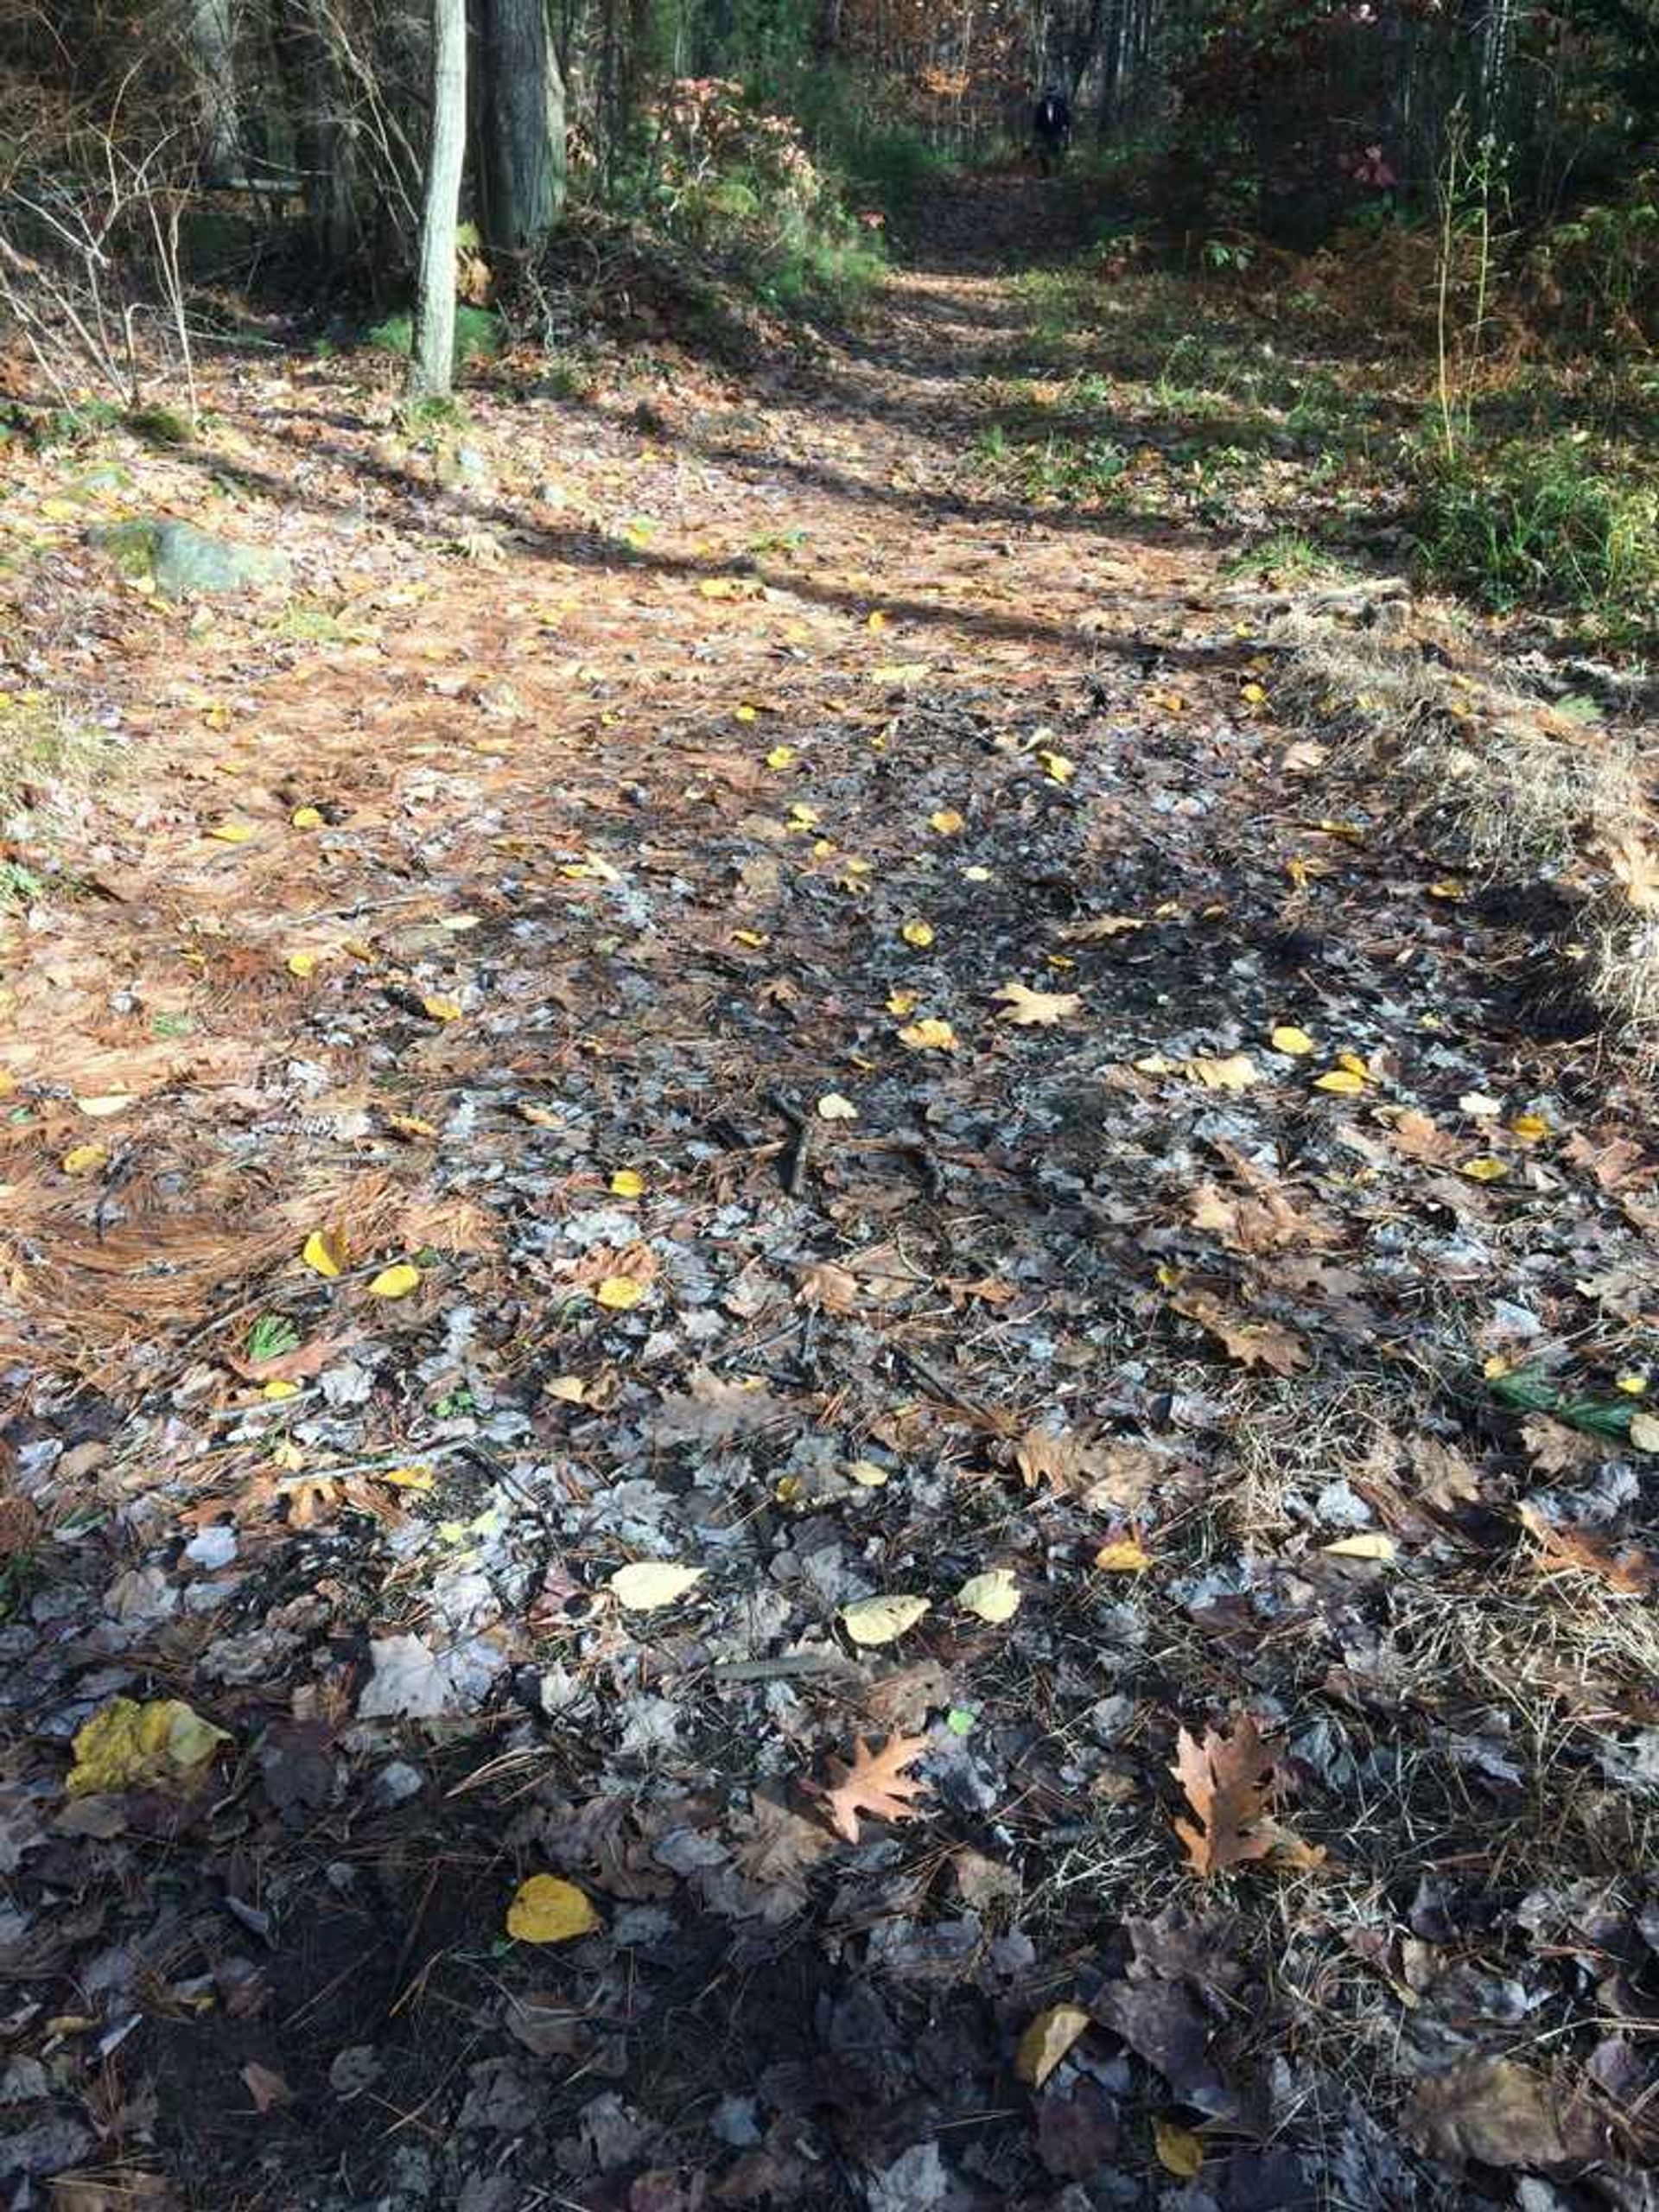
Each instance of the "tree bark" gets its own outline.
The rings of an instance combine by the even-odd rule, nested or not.
[[[480,183],[484,240],[491,253],[512,257],[532,252],[546,239],[563,212],[565,192],[565,92],[548,20],[546,0],[480,0],[483,71],[482,98],[477,102],[476,175]]]
[[[238,118],[233,22],[231,0],[186,0],[184,31],[201,113],[201,163],[204,180],[210,184],[234,181],[242,168]]]
[[[452,389],[456,294],[456,254],[459,202],[467,131],[467,0],[431,0],[431,105],[417,269],[417,283],[409,381],[412,396],[442,397]]]

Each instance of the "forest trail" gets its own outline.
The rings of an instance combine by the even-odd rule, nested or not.
[[[1224,2207],[1444,2203],[1492,2089],[1490,2056],[1522,1976],[1529,2050],[1589,2048],[1599,2000],[1576,1962],[1591,1882],[1641,1862],[1619,1746],[1649,1734],[1650,1631],[1586,1569],[1558,1618],[1513,1520],[1518,1462],[1480,1363],[1547,1331],[1589,1350],[1640,1310],[1647,1176],[1634,1103],[1592,1049],[1538,1037],[1503,901],[1461,887],[1274,718],[1274,664],[1225,579],[1226,534],[1020,505],[975,485],[983,383],[1027,366],[1027,304],[1004,257],[1046,201],[1019,180],[958,202],[855,338],[741,381],[657,359],[576,396],[505,372],[468,392],[467,484],[449,490],[358,368],[330,360],[225,378],[213,452],[146,460],[147,499],[293,554],[296,599],[181,612],[114,586],[67,534],[48,547],[56,664],[104,690],[124,735],[56,901],[10,945],[0,1217],[16,1319],[7,1700],[31,1747],[5,1799],[19,2052],[48,2050],[36,2136],[0,2145],[0,2173],[96,2166],[152,2205],[692,2212],[712,2202],[930,2212],[1155,2203],[1199,2170]],[[116,1698],[183,1700],[226,1737],[105,1763],[62,1792],[70,1739]],[[1279,1747],[1198,1847],[1178,1842],[1177,1730],[1236,1762],[1251,1712]],[[1620,2152],[1560,2064],[1504,2075],[1516,2139],[1575,2158]],[[891,1825],[822,1795],[859,1740],[892,1737],[926,1790]],[[534,1944],[505,1920],[519,1882],[550,1873],[583,1892],[572,1940]],[[641,1599],[618,1571],[655,1560],[702,1578]]]

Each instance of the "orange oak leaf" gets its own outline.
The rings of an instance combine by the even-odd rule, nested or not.
[[[890,1821],[913,1817],[916,1808],[911,1801],[925,1792],[927,1783],[902,1771],[926,1752],[926,1738],[895,1735],[877,1751],[861,1738],[855,1738],[855,1757],[851,1766],[836,1758],[830,1762],[834,1780],[824,1794],[838,1832],[849,1842],[860,1841],[859,1814]]]

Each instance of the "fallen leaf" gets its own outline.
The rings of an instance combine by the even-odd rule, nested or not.
[[[301,980],[308,980],[314,975],[319,963],[319,955],[307,951],[294,951],[288,956],[285,963],[288,972]]]
[[[445,1024],[457,1021],[462,1018],[464,1010],[460,1001],[452,996],[439,995],[429,995],[423,997],[420,1002],[423,1010],[432,1020]]]
[[[913,1050],[934,1050],[943,1052],[953,1052],[958,1048],[958,1040],[950,1024],[943,1019],[929,1017],[899,1029],[897,1033],[899,1041]]]
[[[60,1164],[63,1172],[72,1177],[82,1178],[92,1175],[106,1164],[109,1154],[105,1147],[98,1143],[89,1142],[73,1147],[63,1155]]]
[[[929,816],[929,826],[938,834],[945,836],[958,834],[965,826],[965,817],[954,809],[939,809]]]
[[[368,1294],[385,1300],[397,1300],[411,1294],[420,1285],[423,1279],[420,1269],[410,1262],[400,1262],[391,1265],[378,1272],[367,1285]]]
[[[1063,786],[1071,781],[1075,773],[1075,765],[1070,758],[1054,750],[1039,750],[1036,757],[1047,779]]]
[[[257,2062],[250,2061],[241,2068],[240,2075],[252,2099],[256,2111],[262,2116],[295,2102],[295,2093],[282,2075]]]
[[[1459,1172],[1470,1179],[1481,1183],[1490,1183],[1505,1179],[1510,1173],[1509,1164],[1501,1159],[1489,1155],[1480,1155],[1465,1160],[1459,1164]]]
[[[1205,1878],[1236,1866],[1262,1860],[1288,1847],[1292,1856],[1314,1857],[1307,1847],[1268,1817],[1268,1806],[1275,1784],[1276,1765],[1263,1745],[1253,1717],[1247,1712],[1239,1716],[1230,1734],[1207,1727],[1202,1743],[1184,1728],[1179,1732],[1177,1761],[1171,1770],[1180,1783],[1198,1824],[1178,1819],[1174,1824],[1193,1872]]]
[[[823,1096],[817,1101],[816,1112],[821,1119],[830,1122],[842,1121],[846,1122],[855,1121],[858,1117],[858,1109],[855,1103],[841,1094],[832,1092]]]
[[[837,1758],[830,1760],[831,1783],[824,1793],[836,1830],[851,1844],[860,1841],[859,1815],[892,1821],[915,1817],[913,1801],[925,1793],[928,1785],[920,1778],[906,1775],[903,1770],[925,1755],[928,1748],[926,1738],[895,1735],[876,1751],[861,1738],[855,1738],[855,1756],[850,1766]]]
[[[210,838],[231,845],[243,845],[252,840],[257,833],[255,826],[243,822],[226,820],[209,829],[205,834]]]
[[[1659,1564],[1634,1546],[1619,1548],[1592,1531],[1548,1522],[1535,1506],[1523,1501],[1518,1510],[1519,1519],[1541,1548],[1532,1563],[1538,1573],[1548,1574],[1576,1572],[1592,1575],[1619,1596],[1643,1596],[1652,1590],[1659,1578]]]
[[[395,1487],[418,1492],[429,1492],[435,1487],[436,1478],[435,1472],[429,1467],[410,1465],[377,1471],[378,1479]]]
[[[319,1274],[329,1279],[338,1278],[348,1263],[349,1249],[343,1231],[331,1229],[313,1231],[306,1239],[301,1255],[303,1262]]]
[[[1276,1052],[1294,1057],[1306,1056],[1316,1049],[1314,1039],[1304,1030],[1293,1025],[1281,1025],[1273,1028],[1269,1041]]]
[[[1136,1536],[1129,1535],[1108,1541],[1096,1551],[1093,1563],[1097,1570],[1108,1573],[1138,1573],[1149,1570],[1154,1562]]]
[[[82,1115],[90,1118],[109,1118],[124,1112],[137,1102],[135,1094],[109,1093],[79,1096],[75,1099],[76,1108]]]
[[[1196,2134],[1173,2121],[1154,2116],[1154,2127],[1155,2153],[1160,2163],[1169,2173],[1184,2179],[1192,2179],[1201,2171],[1205,2158],[1205,2145]]]
[[[611,1177],[608,1186],[612,1194],[628,1199],[637,1199],[645,1194],[646,1187],[645,1178],[638,1172],[630,1168],[621,1168],[614,1172]]]
[[[141,1702],[118,1696],[94,1713],[73,1736],[74,1763],[64,1785],[70,1798],[141,1786],[173,1794],[188,1794],[204,1779],[217,1749],[232,1740],[227,1732],[206,1721],[183,1701],[173,1699]]]
[[[1402,2109],[1401,2126],[1408,2141],[1421,2152],[1459,2164],[1469,2159],[1496,2167],[1548,2167],[1604,2156],[1603,2134],[1586,2100],[1561,2094],[1547,2075],[1511,2059],[1467,2059],[1417,2083]]]
[[[897,989],[890,993],[885,1003],[887,1011],[896,1016],[905,1016],[912,1012],[918,1002],[918,993],[906,989]]]
[[[904,942],[914,949],[924,950],[931,948],[935,941],[935,933],[931,925],[923,919],[918,918],[906,920],[901,926],[899,933]]]
[[[386,1125],[396,1134],[415,1141],[435,1141],[441,1133],[436,1126],[422,1117],[412,1115],[392,1113],[386,1116]]]
[[[1362,1532],[1333,1541],[1322,1547],[1322,1550],[1329,1555],[1383,1562],[1392,1561],[1397,1555],[1397,1547],[1393,1538],[1382,1532]]]
[[[1659,1452],[1659,1417],[1645,1412],[1638,1412],[1632,1417],[1628,1433],[1630,1442],[1637,1449],[1645,1452]]]
[[[1033,1490],[1046,1483],[1060,1491],[1075,1490],[1098,1478],[1103,1471],[1103,1453],[1070,1432],[1057,1432],[1034,1426],[1014,1444],[1014,1458],[1027,1487]]]
[[[638,1306],[645,1295],[645,1286],[634,1278],[627,1275],[612,1275],[601,1280],[594,1291],[594,1300],[609,1311],[626,1312]]]
[[[325,818],[316,807],[308,804],[296,807],[290,816],[290,825],[297,830],[310,830],[325,827]]]
[[[1047,2008],[1035,2016],[1021,2035],[1016,2052],[1014,2069],[1017,2079],[1035,2089],[1040,2089],[1092,2023],[1090,2012],[1075,2004],[1063,2004]]]
[[[647,1560],[632,1563],[616,1571],[608,1579],[608,1586],[624,1611],[642,1612],[658,1610],[676,1603],[704,1578],[706,1570],[672,1562]]]
[[[588,1935],[601,1924],[588,1896],[574,1884],[557,1877],[544,1873],[531,1876],[521,1884],[508,1907],[505,1931],[513,1941],[533,1944],[556,1944]]]
[[[988,1622],[999,1624],[1011,1619],[1021,1603],[1021,1594],[1014,1573],[1006,1567],[987,1570],[969,1578],[957,1592],[957,1601],[963,1608]]]
[[[1248,1368],[1262,1366],[1276,1374],[1286,1376],[1307,1365],[1310,1355],[1305,1344],[1294,1332],[1275,1323],[1249,1321],[1231,1313],[1217,1298],[1200,1290],[1192,1290],[1171,1300],[1175,1310],[1197,1322],[1222,1344],[1229,1354]]]
[[[850,1639],[861,1646],[881,1645],[893,1642],[918,1623],[931,1611],[931,1602],[926,1598],[907,1593],[893,1593],[855,1601],[842,1608],[839,1616]]]
[[[658,1446],[688,1443],[722,1446],[739,1435],[771,1425],[788,1415],[788,1402],[746,1380],[723,1378],[702,1365],[691,1370],[686,1393],[666,1398],[642,1425],[650,1442]]]
[[[1206,1088],[1236,1092],[1249,1088],[1262,1080],[1261,1072],[1249,1053],[1239,1052],[1220,1058],[1198,1057],[1185,1063],[1184,1073]]]
[[[801,1270],[800,1282],[795,1295],[798,1302],[819,1310],[845,1315],[855,1311],[861,1300],[857,1279],[851,1272],[829,1262],[808,1262]]]
[[[993,998],[1003,1003],[1007,1009],[1000,1018],[1018,1027],[1053,1026],[1079,1012],[1083,1001],[1077,994],[1045,992],[1030,989],[1017,982],[1008,982],[992,995]]]
[[[791,765],[796,758],[795,748],[786,744],[779,744],[770,750],[765,757],[766,767],[774,771],[780,771]]]
[[[1338,1067],[1326,1071],[1315,1078],[1313,1087],[1330,1093],[1350,1096],[1362,1094],[1365,1088],[1365,1078],[1351,1069]]]

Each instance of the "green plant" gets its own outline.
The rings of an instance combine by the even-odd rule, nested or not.
[[[1429,580],[1465,590],[1499,613],[1533,602],[1562,605],[1616,624],[1651,609],[1659,593],[1659,497],[1653,485],[1616,477],[1597,465],[1580,440],[1567,438],[1546,444],[1516,443],[1489,452],[1440,448],[1421,463],[1415,536],[1420,561]]]
[[[1436,181],[1440,212],[1436,277],[1436,393],[1443,448],[1449,461],[1471,429],[1474,391],[1487,337],[1495,260],[1494,212],[1504,194],[1504,154],[1492,136],[1471,137],[1463,104],[1458,103],[1448,119],[1443,162]]]
[[[264,1362],[282,1357],[297,1348],[301,1341],[297,1329],[285,1315],[266,1313],[257,1319],[249,1330],[246,1344],[246,1357],[251,1362]]]
[[[455,309],[454,363],[457,368],[475,361],[493,359],[501,351],[505,341],[505,330],[499,318],[491,312],[461,302]],[[400,311],[383,319],[363,333],[361,343],[370,349],[407,358],[412,345],[412,319],[409,311]]]

